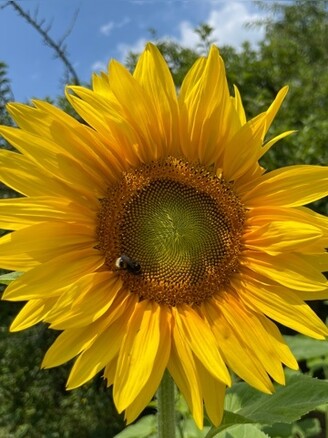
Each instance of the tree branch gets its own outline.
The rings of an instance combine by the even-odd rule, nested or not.
[[[72,76],[70,82],[75,85],[79,85],[80,81],[76,72],[72,64],[68,58],[66,47],[62,44],[71,31],[75,22],[78,12],[78,10],[74,15],[72,23],[69,28],[65,33],[63,37],[57,42],[52,39],[49,35],[49,31],[51,27],[51,25],[45,28],[44,25],[45,20],[37,21],[37,16],[32,17],[30,13],[23,10],[15,0],[11,0],[6,3],[6,6],[10,6],[33,27],[37,30],[37,31],[42,37],[45,43],[55,51],[56,55],[64,64],[68,73],[68,77]]]

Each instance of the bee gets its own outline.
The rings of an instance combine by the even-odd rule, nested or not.
[[[137,275],[141,273],[141,267],[139,263],[126,255],[122,254],[119,258],[116,259],[115,264],[116,268],[126,270],[131,273]]]

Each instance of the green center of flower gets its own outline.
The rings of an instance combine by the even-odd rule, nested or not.
[[[98,231],[99,247],[105,254],[107,267],[117,270],[128,290],[139,295],[140,299],[149,299],[170,305],[185,304],[199,304],[226,286],[233,273],[238,269],[242,234],[245,216],[244,208],[228,184],[203,168],[189,165],[183,161],[172,158],[166,160],[146,165],[126,173],[118,185],[109,189],[106,198],[102,200]]]

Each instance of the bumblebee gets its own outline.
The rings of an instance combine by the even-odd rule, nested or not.
[[[119,258],[116,259],[115,264],[116,268],[124,270],[126,270],[131,273],[137,275],[141,273],[141,267],[139,263],[126,255],[122,254]]]

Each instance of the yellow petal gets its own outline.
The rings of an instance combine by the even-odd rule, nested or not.
[[[171,314],[166,308],[161,309],[160,322],[160,342],[156,357],[154,361],[155,366],[153,366],[147,382],[140,388],[140,392],[132,403],[126,408],[125,415],[128,424],[135,420],[148,404],[156,392],[163,377],[164,371],[167,364],[171,348],[171,341],[168,335],[171,331]]]
[[[188,96],[192,93],[194,93],[193,89],[201,80],[208,60],[204,57],[199,57],[194,63],[191,68],[187,73],[182,83],[181,88],[179,94],[179,100],[183,101],[188,100]]]
[[[66,185],[61,181],[52,175],[47,173],[47,171],[34,164],[27,158],[20,154],[13,152],[4,150],[0,150],[0,177],[3,183],[22,194],[29,196],[57,196],[70,197],[78,199],[82,199],[82,195],[74,190],[75,189]]]
[[[172,77],[167,64],[157,48],[157,47],[151,44],[147,44],[146,48],[140,57],[133,74],[134,77],[148,95],[155,109],[158,122],[158,134],[161,138],[164,153],[169,154],[173,152],[172,147],[176,145],[179,141],[178,134],[178,112],[176,90]]]
[[[115,104],[104,97],[98,95],[90,90],[80,87],[72,86],[67,88],[67,98],[76,111],[84,118],[89,125],[93,127],[102,143],[107,146],[107,155],[111,156],[111,161],[115,160],[122,169],[128,168],[131,165],[141,164],[136,153],[135,145],[141,144],[143,140],[130,122],[124,114],[120,104],[116,102],[115,96],[112,97],[115,99]],[[78,97],[70,93],[72,90]],[[105,156],[104,160],[106,163],[107,159]]]
[[[213,300],[210,300],[202,305],[202,311],[206,316],[217,342],[218,346],[225,361],[230,368],[240,377],[252,386],[265,393],[272,393],[274,390],[272,383],[261,361],[254,354],[250,354],[250,349],[245,339],[237,334],[222,313],[220,309],[220,304]]]
[[[276,136],[267,142],[265,144],[261,149],[258,159],[259,159],[266,153],[270,150],[273,145],[274,145],[280,140],[296,132],[295,130],[289,130],[291,131],[286,131]]]
[[[59,299],[56,306],[47,316],[47,321],[51,323],[51,328],[60,330],[85,326],[92,323],[103,315],[110,307],[118,294],[122,288],[122,282],[118,276],[108,271],[102,271],[85,275],[72,285],[72,287],[63,296],[64,299]],[[64,301],[69,301],[66,305]]]
[[[87,350],[92,344],[97,337],[101,334],[104,329],[102,326],[104,321],[97,321],[94,325],[86,327],[71,329],[63,331],[58,337],[48,350],[42,362],[42,368],[49,368],[58,366],[70,360],[84,350]]]
[[[107,163],[104,145],[95,138],[96,133],[85,125],[80,123],[60,109],[46,102],[33,100],[34,107],[17,103],[12,103],[8,104],[8,110],[13,117],[20,128],[36,136],[48,141],[50,145],[57,144],[58,149],[83,163],[82,167],[87,169],[95,179],[99,178],[99,174],[102,170],[104,176],[111,172],[109,166],[104,165]],[[95,171],[96,166],[98,174]]]
[[[93,73],[92,78],[92,88],[94,92],[108,98],[112,95],[112,94],[109,83],[109,79],[108,74],[102,71],[100,74]]]
[[[60,257],[65,252],[70,252],[94,247],[96,242],[93,228],[81,225],[57,222],[42,222],[16,231],[5,235],[0,240],[0,264],[5,269],[20,269],[15,266],[25,259],[27,264],[31,263],[34,266],[42,262],[46,262],[56,257]]]
[[[10,327],[10,331],[13,332],[23,330],[32,326],[43,320],[56,301],[56,298],[44,300],[40,299],[32,300],[25,304],[25,305],[15,318]]]
[[[257,314],[258,318],[265,329],[272,345],[275,349],[280,359],[285,365],[294,370],[296,370],[299,368],[298,363],[285,341],[276,325],[270,320],[264,316]]]
[[[224,297],[220,297],[218,304],[221,311],[239,338],[240,336],[247,344],[252,355],[256,356],[263,365],[267,373],[272,376],[272,378],[282,385],[285,381],[284,372],[281,364],[281,360],[277,353],[277,349],[274,348],[272,342],[275,341],[274,337],[269,335],[261,323],[256,313],[248,310],[240,299],[232,294],[225,293]]]
[[[235,108],[240,120],[241,126],[245,124],[246,122],[246,116],[244,108],[242,102],[241,96],[239,90],[236,85],[233,85],[234,91],[235,96],[232,99]]]
[[[18,278],[7,287],[3,295],[3,299],[14,301],[18,301],[34,299],[43,299],[60,295],[60,290],[65,287],[71,286],[76,281],[84,275],[88,273],[93,272],[102,266],[104,262],[103,257],[97,250],[87,249],[63,254],[58,257],[35,267]],[[49,278],[56,278],[56,282],[49,283]]]
[[[226,385],[216,379],[206,370],[201,362],[196,358],[195,359],[201,384],[203,394],[204,402],[207,414],[211,421],[214,426],[218,426],[222,420],[224,409],[224,400],[226,388]]]
[[[138,142],[142,156],[146,157],[150,160],[155,160],[163,156],[165,153],[163,142],[163,130],[157,119],[156,107],[154,107],[154,100],[149,97],[135,78],[133,78],[127,70],[117,62],[111,61],[109,71],[111,89],[116,98],[120,101],[122,113],[129,123],[134,129],[140,139]],[[131,106],[131,96],[134,96],[133,104]]]
[[[116,111],[108,104],[108,101],[90,90],[79,86],[68,86],[66,89],[66,97],[72,106],[97,133],[105,138],[112,135],[109,127],[108,120],[112,122],[118,121],[119,123],[120,118]],[[75,93],[78,97],[71,93],[71,92]]]
[[[87,351],[93,343],[105,330],[108,327],[122,315],[130,315],[131,312],[136,301],[135,297],[130,297],[126,301],[125,299],[121,310],[118,303],[117,305],[116,312],[114,312],[114,318],[110,315],[106,315],[93,323],[85,327],[69,329],[62,332],[49,349],[44,358],[42,363],[42,367],[48,368],[60,365],[70,360],[83,351]]]
[[[158,374],[155,380],[158,382],[162,376],[168,360],[170,349],[170,342],[163,342],[165,336],[167,340],[170,335],[170,330],[166,323],[165,312],[157,303],[151,303],[146,300],[139,303],[130,319],[128,328],[119,353],[116,374],[114,380],[114,389],[113,396],[118,410],[121,411],[131,405],[146,384],[149,379],[154,367],[158,367]],[[155,358],[160,359],[159,363],[155,363]]]
[[[264,230],[266,227],[275,226],[276,223],[281,224],[286,223],[286,225],[290,222],[295,222],[296,231],[290,229],[290,232],[298,234],[301,229],[309,230],[311,228],[316,229],[318,233],[321,236],[319,240],[310,238],[306,245],[303,242],[303,247],[298,249],[300,252],[307,253],[322,253],[327,246],[328,248],[328,218],[312,211],[305,207],[294,208],[278,207],[258,207],[251,209],[248,213],[246,233],[249,229],[250,234],[245,234],[244,237],[245,244],[250,243],[253,230]],[[282,235],[278,233],[276,242],[272,241],[272,244],[279,245],[279,241],[282,237],[286,238],[282,229],[281,231]],[[271,249],[269,248],[262,247],[266,251]],[[297,238],[301,240],[301,235]]]
[[[9,112],[15,120],[18,126],[22,129],[43,136],[49,136],[49,129],[54,119],[55,120],[61,120],[66,125],[75,128],[81,124],[74,118],[59,108],[47,102],[34,99],[32,100],[34,107],[16,102],[8,104],[7,108]]]
[[[266,112],[266,121],[264,133],[263,138],[264,140],[264,136],[268,131],[271,125],[271,124],[284,100],[288,92],[289,87],[288,86],[284,86],[278,93],[275,99],[270,106]]]
[[[293,253],[285,254],[281,254],[278,256],[274,256],[261,252],[249,251],[242,264],[254,272],[264,276],[286,287],[300,291],[311,291],[315,292],[326,291],[328,290],[328,282],[316,267],[307,262],[302,256]]]
[[[326,250],[324,253],[322,252],[318,254],[303,254],[303,259],[309,263],[313,266],[316,266],[319,271],[322,272],[328,272],[328,253]],[[318,292],[314,294],[311,290],[309,294],[307,294],[302,292],[302,298],[305,300],[309,300],[316,299],[318,300],[327,298],[327,292],[326,290],[326,294]],[[314,296],[316,297],[314,298],[310,298]]]
[[[322,242],[323,234],[320,228],[310,224],[306,224],[287,219],[283,221],[272,221],[262,226],[250,228],[250,231],[245,233],[243,237],[246,248],[265,252],[271,255],[276,255],[282,253],[297,251],[306,252],[308,245],[319,240]],[[312,247],[310,245],[310,252]]]
[[[177,308],[178,309],[173,308],[176,323],[182,337],[185,338],[193,352],[203,364],[206,369],[216,378],[220,380],[224,383],[230,386],[231,384],[231,378],[217,348],[215,339],[209,327],[198,315],[190,306],[182,305]]]
[[[323,232],[328,226],[328,218],[313,211],[308,208],[304,207],[292,208],[269,206],[260,206],[250,209],[247,221],[250,225],[260,226],[264,225],[270,221],[287,221],[291,220],[306,224],[312,224],[317,227],[319,227]]]
[[[76,360],[70,373],[67,383],[67,389],[71,390],[82,385],[91,379],[100,371],[105,367],[107,363],[111,361],[118,351],[124,335],[124,328],[128,318],[125,317],[116,321],[109,327],[102,332],[87,349],[84,350]]]
[[[307,165],[301,165],[299,166],[291,166],[272,171],[262,176],[253,182],[238,189],[243,202],[249,207],[277,206],[286,207],[295,207],[310,203],[322,198],[328,195],[328,168],[326,167]]]
[[[308,336],[318,339],[322,339],[328,335],[328,329],[303,300],[294,292],[284,287],[276,286],[257,281],[250,276],[243,274],[244,280],[241,281],[242,287],[236,285],[239,295],[245,303],[253,309],[258,309],[270,318],[282,324]]]
[[[80,386],[91,379],[109,363],[117,354],[120,348],[128,322],[135,306],[135,299],[132,297],[129,308],[124,313],[99,335],[97,337],[89,347],[82,352],[75,362],[70,373],[67,383],[67,389],[73,389]]]
[[[203,406],[202,391],[194,356],[189,346],[185,341],[184,337],[180,333],[176,325],[173,325],[173,331],[171,352],[168,364],[168,369],[176,384],[186,400],[195,422],[199,428],[203,428]]]
[[[105,367],[103,375],[104,379],[106,379],[107,388],[113,385],[115,375],[116,371],[117,360],[117,356],[115,356]]]
[[[224,64],[216,47],[212,46],[209,55],[207,59],[196,62],[183,82],[179,97],[179,102],[182,133],[181,144],[182,150],[186,157],[191,161],[200,161],[201,164],[210,165],[219,159],[223,152],[225,145],[240,126],[240,121],[234,106],[231,100],[225,74]]]
[[[235,136],[226,144],[223,160],[224,175],[227,180],[237,180],[247,172],[254,173],[254,168],[259,167],[258,162],[259,158],[263,155],[263,150],[262,146],[264,139],[273,119],[277,112],[289,88],[285,87],[278,92],[274,101],[267,111],[255,117],[248,122],[243,124],[240,130],[236,132]]]
[[[88,187],[93,189],[96,196],[103,194],[103,187],[100,180],[97,176],[95,172],[88,172],[86,166],[83,167],[80,162],[75,160],[68,155],[64,149],[54,142],[31,133],[16,128],[8,127],[0,127],[0,134],[9,142],[33,162],[66,184],[72,186],[92,202],[93,198]],[[85,183],[91,180],[93,183],[89,186]]]
[[[69,199],[61,197],[40,196],[32,198],[13,198],[0,200],[0,228],[10,230],[18,230],[34,224],[37,222],[61,221],[65,221],[69,218],[70,222],[78,223],[89,227],[94,226],[96,214],[95,208],[91,210],[87,205],[81,205]]]
[[[258,152],[262,145],[262,141],[266,118],[265,112],[243,125],[234,136],[227,144],[223,158],[224,178],[229,181],[237,180],[251,168],[256,164],[257,166]]]

